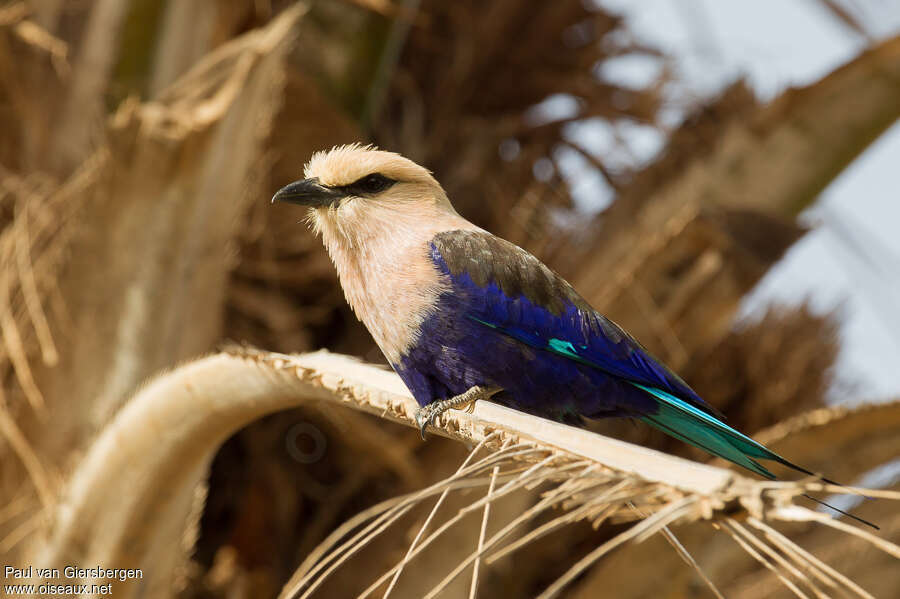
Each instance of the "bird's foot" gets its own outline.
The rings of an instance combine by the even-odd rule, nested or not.
[[[492,387],[474,386],[463,393],[445,400],[436,401],[418,409],[415,414],[415,421],[419,428],[422,439],[426,439],[426,428],[433,423],[438,416],[450,409],[462,409],[470,413],[474,412],[475,402],[480,399],[488,399],[502,389],[498,387]]]

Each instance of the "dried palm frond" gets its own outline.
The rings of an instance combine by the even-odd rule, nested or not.
[[[110,144],[88,155],[64,184],[48,173],[30,171],[32,161],[0,166],[0,381],[4,389],[0,399],[0,504],[13,497],[31,480],[41,508],[54,503],[59,471],[68,468],[106,419],[142,379],[175,359],[207,350],[219,337],[220,312],[228,268],[227,253],[244,201],[261,196],[243,192],[255,166],[266,161],[259,144],[266,117],[278,103],[277,88],[286,47],[292,43],[294,26],[304,13],[303,5],[283,13],[271,26],[226,45],[159,101],[140,105],[128,101],[104,133]],[[54,80],[56,61],[66,58],[53,40],[6,7],[0,11],[0,72],[20,78],[26,92],[45,79]],[[21,130],[10,131],[43,145],[38,124],[52,128],[52,121],[40,121],[32,112],[55,114],[42,104],[26,106],[16,80],[0,85],[0,105],[9,102]],[[0,538],[6,551],[18,547],[10,542],[27,522],[27,510],[0,525]],[[10,52],[18,49],[34,72],[20,66]],[[208,317],[205,325],[190,314],[193,306]],[[173,317],[168,334],[159,309]],[[181,284],[196,285],[195,291],[177,291]],[[27,152],[46,150],[46,145],[26,146]],[[0,121],[10,117],[0,106]],[[190,327],[175,323],[184,316]],[[243,126],[249,116],[257,126]]]
[[[818,578],[856,592],[837,573],[816,563],[785,540],[749,539],[739,518],[752,522],[824,519],[825,523],[864,538],[885,552],[900,558],[900,547],[800,506],[793,500],[805,491],[847,491],[817,482],[780,483],[756,482],[726,470],[687,461],[481,401],[472,414],[453,412],[442,417],[438,433],[476,445],[469,458],[453,475],[421,490],[378,504],[339,528],[306,560],[282,595],[286,597],[309,596],[339,567],[415,507],[468,490],[489,490],[426,534],[418,535],[414,546],[377,580],[357,582],[370,585],[364,596],[387,584],[438,538],[470,515],[481,521],[468,558],[444,565],[422,594],[431,598],[476,563],[486,565],[566,524],[583,520],[593,523],[632,523],[627,529],[588,553],[541,594],[551,598],[611,549],[628,542],[642,541],[672,525],[712,519],[734,536],[749,553],[760,556],[791,585],[790,576],[805,578],[799,570],[815,570]],[[327,406],[341,405],[411,425],[416,404],[394,373],[327,352],[293,356],[238,349],[182,366],[148,384],[112,421],[72,476],[44,546],[35,548],[35,559],[43,563],[114,563],[124,567],[152,562],[156,568],[142,583],[143,592],[165,590],[180,559],[168,549],[182,536],[195,504],[195,492],[214,451],[231,432],[265,414],[313,400]],[[511,515],[498,531],[483,524],[490,505],[499,499],[526,488],[542,492],[536,504]],[[774,543],[791,548],[794,566],[771,557]],[[138,592],[136,586],[121,582],[116,591],[126,597]],[[870,495],[900,500],[900,494],[884,491],[865,491]],[[521,531],[542,514],[550,518],[536,528]]]
[[[68,244],[79,229],[78,214],[84,189],[93,176],[102,156],[86,162],[77,174],[63,186],[57,188],[51,179],[37,175],[25,178],[0,171],[0,203],[5,217],[0,237],[0,326],[3,348],[0,352],[0,379],[4,383],[0,395],[0,458],[6,459],[6,451],[10,448],[28,475],[43,508],[51,505],[54,492],[52,478],[23,433],[24,426],[47,421],[47,409],[44,396],[35,381],[35,369],[55,365],[59,359],[58,342],[48,323],[48,314],[60,315],[58,276],[66,261]],[[11,462],[0,478],[0,495],[21,489],[20,469]],[[40,356],[40,365],[32,361],[34,356]]]
[[[0,552],[9,555],[40,519],[40,510],[53,504],[56,482],[52,466],[42,461],[27,428],[46,422],[48,410],[44,392],[38,387],[36,371],[59,362],[59,331],[66,323],[59,296],[58,277],[68,257],[68,247],[79,228],[77,214],[84,203],[83,192],[102,158],[91,158],[62,186],[52,175],[34,170],[46,161],[54,125],[52,115],[56,115],[65,81],[70,75],[67,44],[28,20],[25,3],[13,2],[0,8],[0,132],[0,244],[0,397],[0,459],[5,465],[0,474],[0,497],[24,508],[7,514],[0,521]],[[52,332],[50,322],[63,315],[61,326]]]
[[[900,401],[882,404],[818,409],[793,418],[756,435],[757,439],[773,449],[817,471],[826,471],[838,480],[859,485],[900,490],[900,479],[897,475],[897,460],[900,455]],[[776,531],[748,518],[746,529],[781,546],[783,535],[818,559],[839,567],[840,573],[876,597],[892,597],[900,584],[900,570],[896,566],[896,558],[863,539],[842,534],[839,540],[832,528],[812,522],[783,525]],[[643,576],[648,562],[652,561],[657,578],[667,581],[666,589],[674,596],[690,596],[699,583],[667,547],[664,539],[658,538],[619,551],[574,586],[571,598],[588,599],[609,588],[615,588],[617,598],[638,599],[655,593],[655,580]],[[744,551],[725,530],[702,527],[684,527],[676,531],[680,540],[727,598],[781,597],[791,595],[778,578]],[[882,529],[877,535],[882,539],[897,539],[900,534],[900,517],[895,502],[873,501],[848,495],[828,498],[842,508],[857,505],[853,512],[878,523]],[[826,594],[840,594],[830,588]]]

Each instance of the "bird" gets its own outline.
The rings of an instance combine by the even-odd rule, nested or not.
[[[591,307],[568,282],[527,251],[471,223],[455,210],[443,188],[428,170],[401,155],[358,143],[316,152],[304,167],[304,178],[279,189],[271,200],[307,207],[310,226],[320,236],[335,267],[347,301],[418,403],[415,419],[424,440],[427,427],[447,409],[471,409],[477,400],[490,400],[530,414],[570,424],[580,424],[586,419],[625,417],[643,422],[673,437],[769,479],[777,478],[760,460],[772,461],[809,476],[819,476],[788,460],[725,423],[724,416],[701,398],[688,384],[623,329]]]

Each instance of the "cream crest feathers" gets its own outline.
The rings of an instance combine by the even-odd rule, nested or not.
[[[482,230],[463,218],[455,211],[441,186],[427,170],[400,155],[359,144],[350,144],[314,154],[305,167],[305,178],[317,178],[322,185],[333,187],[348,185],[370,174],[378,173],[397,182],[374,197],[348,196],[330,206],[310,209],[310,221],[316,233],[320,234],[338,273],[347,301],[390,361],[395,362],[416,341],[420,323],[429,315],[438,296],[449,288],[430,258],[430,242],[437,233],[450,230]]]

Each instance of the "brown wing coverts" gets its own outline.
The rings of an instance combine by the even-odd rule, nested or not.
[[[439,234],[432,240],[454,277],[467,273],[478,286],[483,287],[494,281],[509,298],[524,296],[535,305],[541,306],[557,315],[561,314],[568,303],[587,313],[593,312],[589,304],[560,276],[532,255],[514,244],[485,232],[457,230]]]

